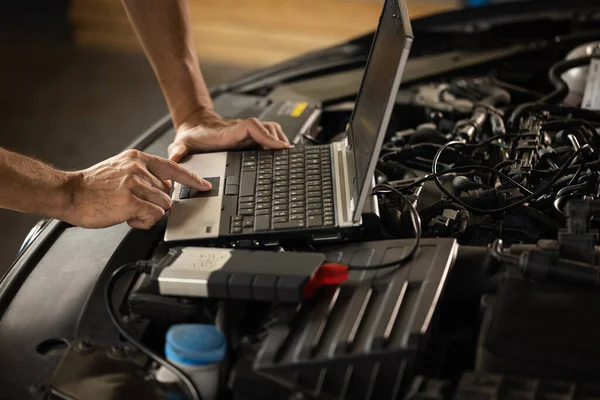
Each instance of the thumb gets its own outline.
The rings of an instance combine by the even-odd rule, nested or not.
[[[178,162],[187,154],[189,150],[188,150],[187,146],[184,145],[179,143],[174,143],[169,146],[168,152],[169,156],[169,160],[176,162]]]

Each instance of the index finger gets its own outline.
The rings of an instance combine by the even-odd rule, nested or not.
[[[195,174],[174,162],[157,156],[148,156],[146,167],[147,167],[148,171],[160,179],[165,180],[173,180],[187,186],[189,186],[197,190],[206,191],[211,189],[211,184]]]

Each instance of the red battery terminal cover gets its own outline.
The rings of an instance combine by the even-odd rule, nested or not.
[[[327,263],[329,264],[322,264],[308,281],[304,285],[302,289],[302,299],[308,299],[312,298],[318,289],[323,286],[330,285],[338,285],[347,280],[348,278],[348,267],[345,265]]]

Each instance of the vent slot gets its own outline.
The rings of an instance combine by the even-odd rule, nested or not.
[[[390,320],[391,321],[391,328],[386,345],[396,348],[401,348],[406,349],[408,342],[410,330],[410,326],[417,306],[418,307],[420,295],[420,288],[408,284],[405,292],[404,297],[396,314],[396,318]]]

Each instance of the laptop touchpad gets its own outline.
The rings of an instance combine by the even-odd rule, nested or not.
[[[220,177],[209,177],[204,179],[212,184],[212,187],[210,191],[199,191],[188,186],[181,185],[179,198],[182,199],[203,198],[208,197],[217,197],[219,194],[220,181]]]

